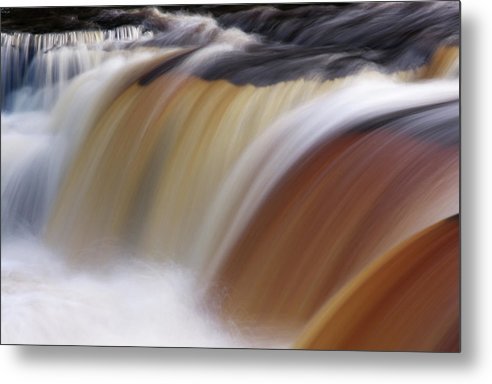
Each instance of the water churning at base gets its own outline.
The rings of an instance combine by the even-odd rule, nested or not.
[[[72,19],[70,9],[47,10],[46,20],[60,20],[56,32],[35,18],[32,31],[17,19],[19,10],[6,11],[8,30],[2,32],[2,339],[10,343],[239,347],[453,351],[459,349],[459,258],[458,235],[459,199],[459,18],[457,5],[445,1],[440,4],[387,3],[278,7],[194,7],[178,11],[150,8],[89,10]],[[398,26],[389,21],[407,15]]]

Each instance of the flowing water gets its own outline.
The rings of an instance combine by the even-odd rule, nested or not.
[[[171,12],[154,8],[130,10],[103,9],[88,22],[57,32],[4,31],[1,36],[2,96],[1,158],[2,236],[2,337],[3,343],[355,349],[453,350],[457,348],[458,301],[459,127],[459,90],[458,9],[447,2],[417,6],[400,3],[341,6],[304,6],[283,10],[266,7]],[[428,291],[434,292],[424,305],[419,306]],[[395,26],[391,20],[404,16],[401,25]],[[428,279],[443,282],[436,289]],[[436,253],[443,256],[438,260],[428,261]],[[409,313],[423,313],[414,320]],[[419,259],[410,256],[421,249]]]

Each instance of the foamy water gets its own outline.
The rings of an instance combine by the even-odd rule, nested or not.
[[[10,238],[2,242],[2,343],[29,344],[78,344],[200,347],[246,347],[252,345],[230,324],[221,324],[214,316],[212,310],[199,300],[201,296],[194,285],[195,277],[192,272],[172,263],[144,262],[128,253],[119,252],[111,259],[126,260],[118,263],[110,262],[96,268],[75,268],[65,264],[64,255],[55,252],[35,238],[24,236],[20,239]],[[114,250],[102,247],[102,249],[90,249],[87,256],[97,259],[99,251],[105,257]]]

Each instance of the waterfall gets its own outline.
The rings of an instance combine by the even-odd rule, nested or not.
[[[29,30],[12,15],[1,34],[2,120],[2,338],[10,343],[294,348],[451,351],[459,348],[459,245],[459,18],[457,6],[446,2],[440,5],[397,3],[276,7],[160,9],[153,7],[130,9],[102,8],[75,17],[47,9],[47,17],[61,20],[62,30],[52,32],[43,22]],[[405,16],[399,26],[391,20]]]
[[[129,26],[123,26],[113,30],[103,31],[75,31],[60,33],[37,34],[27,33],[2,33],[1,38],[2,53],[1,57],[2,77],[2,110],[23,111],[31,109],[47,109],[55,102],[61,90],[66,87],[68,80],[101,64],[106,58],[110,56],[104,47],[117,49],[117,43],[133,41],[147,37],[150,33],[144,34],[141,28]]]

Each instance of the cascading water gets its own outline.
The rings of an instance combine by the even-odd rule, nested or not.
[[[52,33],[44,23],[29,31],[11,14],[1,35],[2,95],[2,208],[2,342],[11,343],[355,349],[455,350],[459,348],[458,325],[457,219],[459,204],[458,8],[454,3],[438,4],[356,4],[339,6],[247,7],[198,7],[172,12],[151,8],[90,10],[73,20],[69,10],[59,10],[62,30]],[[360,322],[346,320],[360,309]],[[389,337],[379,337],[383,324],[387,324]],[[426,290],[435,292],[419,307]],[[405,16],[399,26],[391,23],[392,18]],[[443,257],[431,262],[432,249]],[[443,283],[437,288],[428,282],[430,278]],[[421,250],[421,257],[412,260],[411,253]],[[49,9],[48,20],[58,13]],[[398,291],[401,302],[390,294]]]

